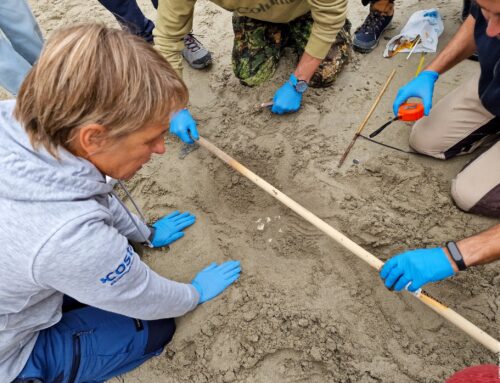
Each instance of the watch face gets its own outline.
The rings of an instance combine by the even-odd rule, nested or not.
[[[303,93],[304,92],[308,89],[308,85],[306,81],[301,80],[297,82],[296,89],[299,93]]]

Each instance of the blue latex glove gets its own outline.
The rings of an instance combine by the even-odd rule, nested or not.
[[[284,85],[277,90],[273,98],[273,105],[271,109],[273,113],[282,115],[286,113],[295,112],[300,108],[302,98],[302,94],[298,92],[292,84],[290,79]],[[294,76],[292,73],[291,78]]]
[[[185,233],[181,231],[195,223],[196,217],[188,212],[180,213],[179,211],[175,211],[157,221],[152,225],[155,230],[154,236],[151,242],[154,247],[160,247],[165,246],[183,237]]]
[[[194,143],[193,139],[198,141],[199,135],[196,126],[196,122],[193,118],[190,113],[187,109],[183,109],[174,115],[173,115],[170,121],[170,133],[175,135],[179,137],[184,143],[190,144]],[[192,136],[190,138],[189,132]]]
[[[241,270],[240,263],[239,261],[230,260],[218,265],[214,262],[204,269],[199,272],[193,280],[192,284],[200,294],[199,304],[212,299],[218,295],[239,278]]]
[[[398,114],[399,107],[411,97],[417,97],[421,98],[424,106],[424,115],[429,115],[432,105],[432,100],[435,83],[440,75],[434,71],[423,71],[416,77],[406,85],[400,88],[393,104],[393,112],[396,117]]]
[[[419,249],[405,252],[390,259],[385,263],[380,272],[380,276],[385,282],[385,286],[396,291],[401,291],[410,282],[412,283],[408,288],[409,291],[414,292],[429,282],[436,282],[451,276],[455,274],[450,261],[442,248],[431,248],[429,249]]]

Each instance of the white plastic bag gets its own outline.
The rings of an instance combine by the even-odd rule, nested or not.
[[[402,30],[400,34],[392,38],[387,44],[383,56],[386,57],[391,57],[399,52],[410,52],[412,48],[414,53],[418,53],[423,52],[428,53],[432,53],[436,52],[438,43],[438,38],[443,33],[444,27],[440,13],[436,8],[418,11],[412,14],[407,23]],[[417,45],[413,48],[413,44],[416,40],[420,35]]]

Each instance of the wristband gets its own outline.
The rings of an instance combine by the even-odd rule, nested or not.
[[[453,260],[457,266],[460,271],[467,269],[467,266],[466,266],[462,255],[457,245],[454,241],[448,241],[447,243],[446,241],[446,246]]]

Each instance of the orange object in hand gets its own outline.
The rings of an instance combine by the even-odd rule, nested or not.
[[[383,125],[375,131],[369,135],[370,139],[376,136],[381,132],[388,126],[393,122],[398,120],[405,121],[416,121],[424,116],[424,108],[422,103],[416,102],[406,102],[401,105],[398,110],[398,115]]]
[[[416,102],[408,102],[404,103],[399,107],[397,119],[403,121],[416,121],[424,116],[424,107],[422,103]]]

